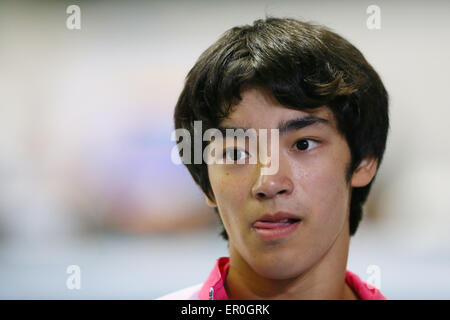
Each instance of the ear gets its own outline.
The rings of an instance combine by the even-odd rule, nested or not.
[[[377,170],[378,162],[378,161],[373,158],[366,158],[364,159],[363,159],[358,167],[354,172],[352,176],[351,182],[351,186],[354,187],[363,187],[370,183],[374,176]]]
[[[207,195],[204,194],[205,200],[207,205],[211,207],[217,207],[217,205],[215,201],[210,199]]]

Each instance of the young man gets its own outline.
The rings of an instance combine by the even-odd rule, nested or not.
[[[207,204],[215,208],[224,227],[222,235],[228,241],[230,257],[220,258],[204,283],[165,296],[160,299],[386,299],[380,292],[346,269],[350,237],[355,234],[362,215],[362,209],[383,157],[389,126],[387,93],[377,73],[353,45],[325,27],[290,19],[267,18],[246,26],[235,27],[224,33],[221,38],[204,52],[189,73],[175,109],[175,129],[187,129],[193,138],[197,133],[193,121],[201,121],[201,137],[207,129],[218,128],[222,133],[228,128],[260,131],[276,129],[277,135],[269,134],[266,146],[258,143],[258,149],[272,150],[265,160],[258,157],[257,162],[249,162],[253,155],[248,143],[236,144],[238,138],[225,136],[222,144],[219,139],[202,141],[202,151],[212,142],[217,148],[214,156],[218,161],[184,162],[190,173],[205,195]],[[266,170],[275,159],[277,170],[270,173]],[[180,150],[180,156],[186,155],[187,150]],[[275,143],[275,153],[270,147]],[[190,154],[195,152],[193,144]]]

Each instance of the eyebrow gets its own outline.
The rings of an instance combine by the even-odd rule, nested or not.
[[[279,126],[278,124],[279,134],[282,135],[287,134],[287,133],[305,128],[305,127],[316,126],[320,124],[324,124],[328,126],[330,126],[330,124],[329,120],[315,116],[316,115],[309,115],[307,116],[298,118],[286,121],[280,121]]]
[[[329,120],[312,115],[301,117],[289,120],[283,120],[279,122],[278,127],[280,136],[287,134],[293,131],[299,130],[304,128],[312,126],[316,126],[322,124],[329,126],[331,125]],[[247,128],[241,127],[221,126],[217,128],[224,134],[226,133],[226,129],[231,129],[236,130],[241,129],[245,131],[249,129]]]

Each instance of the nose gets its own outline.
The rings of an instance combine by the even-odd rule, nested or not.
[[[294,185],[286,170],[283,170],[282,166],[280,166],[278,172],[272,175],[267,175],[261,174],[261,169],[256,182],[252,188],[252,195],[257,199],[261,200],[270,199],[276,197],[280,195],[288,195],[292,193],[294,188]]]

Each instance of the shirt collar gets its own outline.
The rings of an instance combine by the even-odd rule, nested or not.
[[[214,267],[200,290],[199,295],[199,300],[229,300],[224,286],[227,274],[229,267],[229,257],[220,257],[217,261]]]
[[[200,290],[199,295],[199,300],[229,300],[224,286],[230,263],[229,261],[229,257],[220,257],[217,261],[214,267]],[[359,276],[348,270],[346,270],[346,274],[345,281],[353,290],[361,300],[386,300],[386,299],[377,288],[361,280]]]

